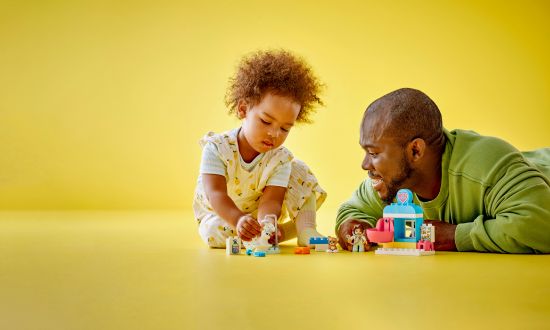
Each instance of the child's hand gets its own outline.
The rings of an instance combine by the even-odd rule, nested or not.
[[[284,241],[284,236],[280,226],[278,224],[277,226],[277,242],[279,243],[283,241]],[[275,242],[275,236],[273,236],[267,241],[271,244],[274,244]]]
[[[255,218],[248,214],[241,216],[238,221],[236,227],[237,233],[240,238],[245,241],[249,241],[261,234],[261,227],[259,223]]]

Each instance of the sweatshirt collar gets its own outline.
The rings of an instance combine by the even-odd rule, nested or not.
[[[437,196],[432,200],[425,202],[420,201],[415,193],[416,199],[420,204],[424,210],[433,209],[438,209],[442,207],[446,202],[448,198],[448,176],[449,162],[451,157],[454,141],[454,136],[451,135],[448,130],[444,129],[444,133],[446,138],[445,150],[442,156],[441,165],[441,184],[439,192]]]

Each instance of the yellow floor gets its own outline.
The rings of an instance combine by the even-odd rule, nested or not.
[[[283,246],[283,254],[265,257],[226,256],[224,250],[209,250],[200,242],[191,213],[181,212],[4,212],[0,214],[0,329],[312,329],[409,329],[413,328],[436,329],[550,329],[550,256],[528,256],[466,253],[438,253],[434,257],[377,256],[372,253],[353,253],[294,255],[292,245]],[[334,212],[327,212],[320,216],[321,228],[328,231]]]

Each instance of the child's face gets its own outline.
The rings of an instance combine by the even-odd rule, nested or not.
[[[263,153],[276,148],[282,145],[286,139],[290,130],[293,126],[300,112],[301,106],[290,97],[277,95],[271,93],[267,93],[258,104],[250,105],[243,101],[239,105],[239,115],[243,120],[242,131],[248,143],[256,152]]]

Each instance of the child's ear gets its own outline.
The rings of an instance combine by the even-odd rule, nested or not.
[[[237,115],[239,119],[242,119],[246,117],[246,114],[248,110],[248,102],[244,99],[240,99],[237,106]]]

